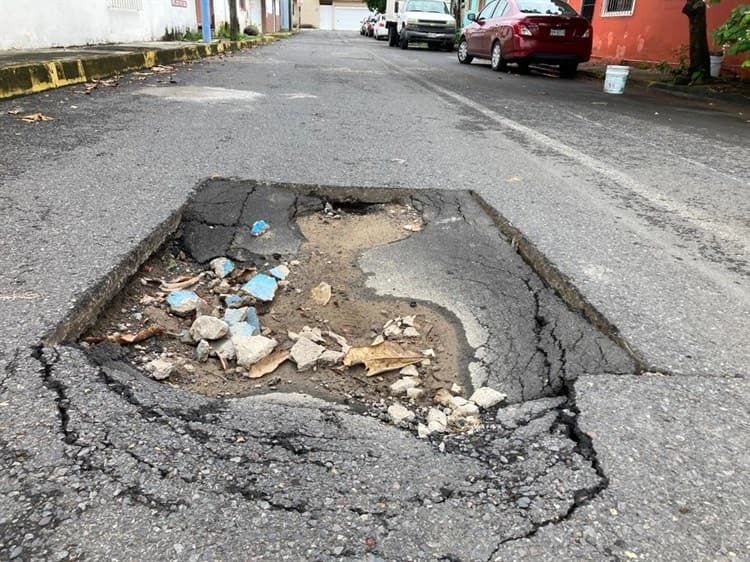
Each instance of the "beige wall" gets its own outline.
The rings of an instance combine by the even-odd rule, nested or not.
[[[303,26],[312,26],[316,28],[320,27],[320,0],[303,0],[302,15],[301,21]],[[366,7],[366,3],[360,0],[333,0],[334,5],[338,6],[359,7]],[[294,27],[298,22],[298,14],[295,0],[294,11]]]

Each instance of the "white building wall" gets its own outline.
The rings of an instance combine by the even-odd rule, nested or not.
[[[260,0],[246,0],[245,5],[245,10],[241,9],[239,0],[214,0],[214,9],[215,23],[218,29],[222,23],[228,23],[230,18],[229,13],[229,1],[235,1],[237,4],[237,11],[240,29],[241,32],[247,26],[251,24],[256,26],[260,30],[262,26],[262,21],[260,15]]]
[[[197,29],[195,0],[0,0],[0,21],[3,30],[0,36],[0,50],[52,47],[120,42],[157,40],[163,37],[166,29]]]

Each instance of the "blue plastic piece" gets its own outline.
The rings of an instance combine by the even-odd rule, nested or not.
[[[236,295],[227,295],[225,298],[225,304],[229,307],[235,307],[241,304],[242,303],[242,299],[240,296]]]
[[[277,286],[277,279],[262,273],[257,274],[242,286],[242,290],[259,300],[268,302],[273,300]]]
[[[254,328],[254,334],[252,335],[260,334],[261,330],[261,326],[260,321],[257,315],[256,309],[253,307],[248,307],[246,319],[246,323]]]
[[[263,220],[259,220],[254,223],[251,228],[251,234],[256,237],[260,236],[269,230],[271,226],[267,222]]]
[[[221,262],[222,271],[223,275],[220,276],[222,279],[234,271],[235,267],[234,263],[228,259],[223,259]]]
[[[254,327],[244,322],[242,322],[229,326],[229,334],[231,338],[244,338],[252,336],[257,334],[257,333]]]
[[[187,290],[171,291],[166,300],[171,309],[178,311],[182,310],[184,313],[184,306],[194,310],[199,300],[199,296],[193,291]]]

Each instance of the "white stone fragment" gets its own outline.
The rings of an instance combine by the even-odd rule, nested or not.
[[[415,365],[410,365],[403,368],[399,371],[400,374],[406,376],[418,377],[419,376],[419,372]]]
[[[424,389],[413,387],[414,388],[409,388],[406,390],[406,394],[407,398],[415,400],[417,400],[422,397],[424,393]]]
[[[387,412],[392,422],[396,425],[398,425],[403,422],[408,422],[413,420],[415,416],[413,412],[412,412],[401,404],[394,404],[388,407]]]
[[[386,338],[391,337],[398,337],[402,335],[402,330],[397,324],[393,323],[384,329],[383,334]]]
[[[428,429],[432,432],[445,432],[448,424],[447,417],[442,411],[437,408],[431,408],[428,412],[426,420]]]
[[[469,399],[483,409],[491,408],[506,399],[507,395],[497,391],[489,387],[483,387],[476,390]]]
[[[415,338],[420,337],[420,333],[413,327],[406,327],[403,331],[403,336],[409,338]]]
[[[450,391],[455,395],[460,395],[464,393],[463,387],[455,383],[451,387]]]
[[[398,380],[391,384],[389,388],[390,388],[391,395],[396,396],[402,395],[406,393],[407,389],[411,388],[415,388],[421,384],[421,379],[414,377],[405,377]]]
[[[313,367],[321,356],[327,349],[304,337],[299,338],[290,351],[290,357],[297,365],[298,371],[302,371]]]
[[[174,371],[175,367],[171,362],[158,358],[151,361],[146,365],[146,369],[150,372],[152,377],[156,380],[166,380]]]
[[[403,325],[412,327],[415,326],[415,316],[411,315],[409,316],[405,316],[401,318],[401,322]]]
[[[222,338],[227,334],[229,327],[227,323],[220,319],[210,316],[198,316],[191,326],[189,332],[194,341],[198,341],[203,339],[208,340],[216,340]]]
[[[232,337],[232,343],[234,346],[237,358],[237,365],[243,367],[250,367],[271,353],[277,344],[276,340],[260,335],[250,336],[245,335],[241,336],[236,336]]]
[[[475,403],[471,402],[467,402],[461,405],[454,408],[452,413],[452,417],[463,417],[465,418],[477,416],[479,412],[479,408]]]
[[[317,361],[318,364],[324,366],[331,366],[336,365],[342,362],[345,355],[345,353],[340,351],[330,350],[325,350],[320,356]]]

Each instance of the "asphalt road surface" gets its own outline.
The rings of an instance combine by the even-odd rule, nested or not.
[[[76,93],[76,87],[0,103],[0,327],[1,557],[21,559],[191,559],[576,560],[585,559],[740,560],[750,558],[750,440],[749,249],[750,109],[682,100],[629,87],[624,96],[605,95],[594,79],[561,80],[552,73],[493,73],[486,64],[458,65],[454,54],[392,48],[355,34],[308,32],[277,45],[179,68],[171,82],[162,75],[122,78],[119,87]],[[544,398],[502,409],[484,441],[441,449],[409,432],[331,404],[297,396],[243,399],[223,405],[171,391],[104,357],[93,363],[77,348],[39,346],[152,232],[180,208],[197,185],[210,176],[325,185],[473,190],[528,239],[617,330],[647,373],[627,374],[622,370],[583,373],[562,398]],[[5,113],[15,109],[52,115],[56,121],[28,124]],[[466,255],[467,269],[491,267]],[[427,249],[441,262],[439,239]],[[372,288],[386,292],[374,274]]]

